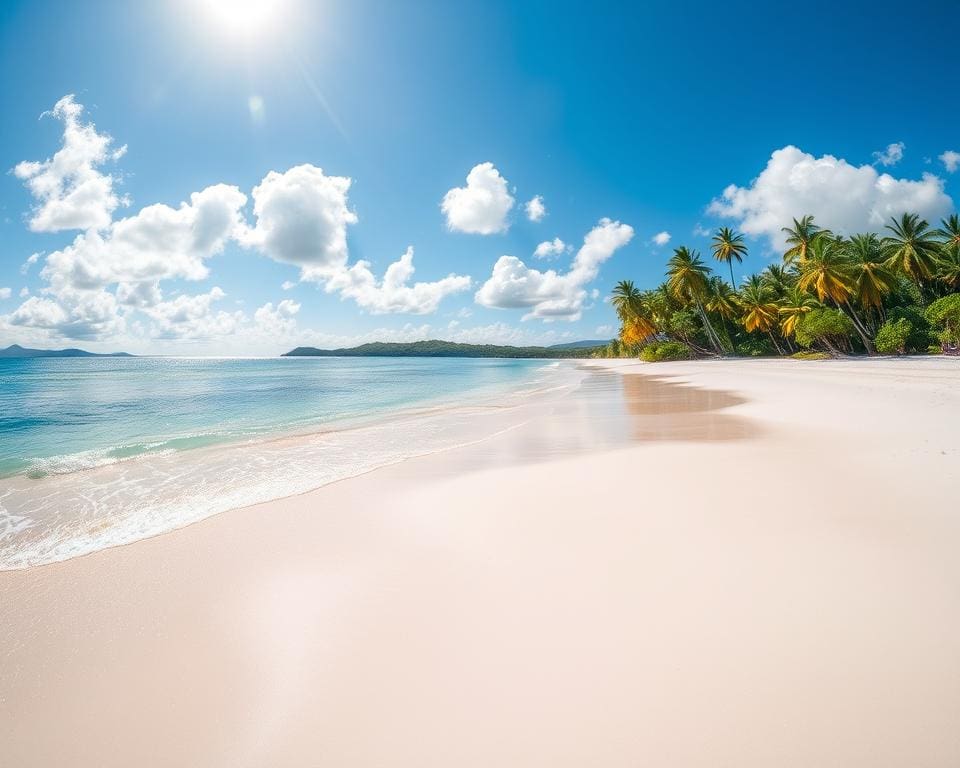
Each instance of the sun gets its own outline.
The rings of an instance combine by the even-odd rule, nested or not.
[[[219,31],[230,36],[244,38],[252,38],[261,36],[279,26],[286,10],[284,0],[200,0],[199,4],[212,25]]]

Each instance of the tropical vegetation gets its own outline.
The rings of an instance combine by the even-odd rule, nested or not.
[[[881,233],[842,235],[821,226],[812,215],[802,216],[783,229],[783,258],[736,283],[732,263],[742,263],[749,251],[744,235],[728,227],[719,228],[710,241],[710,251],[721,268],[716,274],[698,251],[680,245],[669,258],[663,283],[643,290],[630,280],[622,280],[612,289],[611,302],[621,323],[618,338],[593,354],[604,357],[637,356],[651,361],[711,355],[764,356],[781,355],[807,359],[844,355],[955,353],[960,342],[960,217],[953,214],[935,226],[913,213],[891,218]]]

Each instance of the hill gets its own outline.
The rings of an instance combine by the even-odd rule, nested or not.
[[[133,357],[128,353],[122,352],[103,354],[90,352],[82,349],[70,348],[58,350],[49,350],[25,348],[14,344],[0,351],[0,358],[76,358],[99,357]]]
[[[596,347],[525,347],[465,344],[438,340],[427,340],[407,343],[391,343],[377,342],[364,344],[356,347],[329,350],[310,347],[299,347],[282,355],[291,357],[306,356],[355,356],[438,357],[489,358],[588,358]]]
[[[610,340],[583,340],[558,344],[551,345],[547,348],[556,350],[559,349],[594,349],[606,346]]]

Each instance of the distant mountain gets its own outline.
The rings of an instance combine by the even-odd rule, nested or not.
[[[593,349],[605,346],[611,341],[608,339],[606,340],[583,340],[552,345],[547,348],[551,349]]]
[[[46,350],[25,348],[15,344],[0,350],[0,358],[59,358],[114,357],[132,357],[133,355],[123,352],[104,354],[96,353],[74,348],[55,350]]]
[[[405,343],[388,343],[378,342],[365,344],[355,347],[329,350],[310,347],[299,347],[282,355],[291,357],[312,356],[339,357],[343,356],[404,357],[451,357],[474,358],[588,358],[595,347],[524,347],[464,344],[439,340],[428,340]],[[603,346],[604,342],[595,346]]]

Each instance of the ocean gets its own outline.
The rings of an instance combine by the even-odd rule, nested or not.
[[[27,567],[69,558],[171,530],[226,510],[302,492],[394,462],[480,439],[519,422],[523,403],[536,394],[562,391],[572,385],[573,366],[538,360],[423,358],[315,358],[219,359],[141,357],[70,359],[0,359],[0,570]]]

